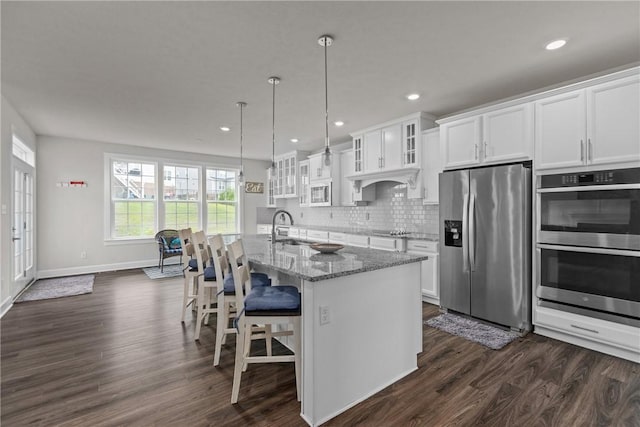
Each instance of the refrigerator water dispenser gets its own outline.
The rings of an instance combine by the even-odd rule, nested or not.
[[[462,247],[462,221],[452,220],[444,220],[444,227],[445,246]]]

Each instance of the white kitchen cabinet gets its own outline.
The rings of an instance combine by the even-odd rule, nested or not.
[[[423,192],[424,190],[423,204],[439,204],[439,173],[442,172],[442,166],[440,154],[440,131],[438,127],[422,132],[422,170],[421,175],[423,182]]]
[[[271,168],[267,168],[267,178],[266,201],[266,207],[276,207],[275,189],[276,183],[276,176],[272,173]]]
[[[494,164],[531,159],[532,155],[533,127],[533,115],[530,102],[523,104],[496,109],[485,113],[443,123],[441,127],[441,141],[444,158],[444,168],[448,169],[486,164]]]
[[[536,156],[535,160],[537,169],[551,169],[597,165],[627,164],[640,161],[640,77],[636,75],[591,86],[541,99],[535,102],[536,120]]]
[[[439,259],[438,242],[415,240],[409,240],[407,243],[407,253],[421,255],[427,255],[429,259],[421,262],[421,284],[423,301],[439,305]]]
[[[358,135],[353,137],[352,141],[353,159],[353,173],[356,174],[362,173],[364,170],[363,144],[363,139],[364,141],[363,135]]]
[[[483,115],[483,134],[482,159],[483,163],[500,163],[524,160],[530,160],[532,156],[533,140],[533,112],[531,103],[526,103],[489,112]]]
[[[369,247],[373,249],[401,252],[405,252],[405,239],[401,238],[386,237],[374,236],[369,236]]]
[[[346,237],[346,244],[351,246],[368,248],[369,246],[369,236],[363,235],[347,234]]]
[[[328,242],[328,238],[329,234],[328,231],[313,230],[309,229],[307,231],[306,239],[313,242],[324,242],[324,243]]]
[[[432,117],[424,113],[417,113],[407,116],[352,133],[354,154],[354,174],[370,175],[379,172],[387,172],[405,168],[419,168],[422,160],[420,138],[422,131],[433,126],[434,122]]]
[[[481,142],[481,116],[473,116],[440,125],[441,149],[443,154],[444,164],[444,168],[453,168],[476,165],[480,163],[479,151]]]
[[[299,162],[299,168],[298,172],[299,176],[299,201],[301,207],[305,207],[309,206],[310,192],[310,160],[304,160]]]
[[[586,93],[587,101],[587,144],[590,164],[607,164],[640,161],[640,76],[636,75],[632,77],[597,85],[587,89]]]
[[[341,167],[341,206],[353,206],[375,200],[375,186],[371,185],[363,188],[358,185],[354,185],[354,181],[347,178],[348,177],[354,175],[354,149],[349,149],[340,153],[341,157],[340,165]]]
[[[346,244],[346,234],[341,232],[334,232],[330,231],[328,234],[328,239],[329,243],[340,244]]]
[[[310,179],[312,181],[324,180],[338,178],[340,171],[340,154],[333,151],[332,156],[331,165],[327,166],[324,162],[323,153],[319,153],[311,155],[307,158],[309,159]]]
[[[640,363],[640,328],[554,309],[549,307],[535,306],[533,320],[535,333],[619,357]]]
[[[421,164],[421,158],[420,147],[421,143],[420,138],[421,136],[419,132],[421,129],[419,119],[412,119],[402,123],[402,146],[403,166],[415,166],[419,167]]]
[[[382,145],[382,133],[380,129],[374,130],[364,134],[363,144],[364,162],[364,171],[366,173],[380,170],[381,166],[381,160],[382,153],[381,149]]]
[[[298,162],[306,158],[307,152],[294,151],[275,156],[275,161],[277,169],[274,186],[274,198],[291,198],[298,197],[299,178],[298,173]]]

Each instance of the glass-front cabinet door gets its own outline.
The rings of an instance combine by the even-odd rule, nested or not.
[[[354,169],[354,173],[363,173],[363,139],[362,134],[353,138],[353,153]]]
[[[403,148],[404,166],[415,166],[419,164],[419,158],[417,152],[417,138],[418,120],[412,120],[403,123]]]
[[[309,206],[310,178],[310,167],[309,160],[299,162],[299,196],[300,206]]]

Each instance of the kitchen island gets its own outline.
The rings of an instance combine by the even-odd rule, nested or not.
[[[302,293],[302,395],[301,416],[309,425],[316,426],[330,419],[367,398],[417,369],[417,354],[422,352],[422,318],[420,278],[422,261],[429,257],[347,246],[333,254],[321,254],[305,244],[272,243],[263,236],[243,236],[245,249],[254,269],[269,274],[275,283],[296,285]]]

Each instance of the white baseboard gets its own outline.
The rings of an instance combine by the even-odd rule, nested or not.
[[[13,305],[12,301],[13,301],[12,297],[10,296],[4,300],[0,306],[0,318],[2,318],[9,310]]]
[[[37,277],[40,279],[47,278],[68,276],[104,272],[148,267],[152,266],[156,266],[158,262],[157,258],[153,259],[133,261],[117,263],[82,266],[78,267],[71,267],[55,269],[41,270],[37,271]],[[166,266],[174,263],[165,263]]]

